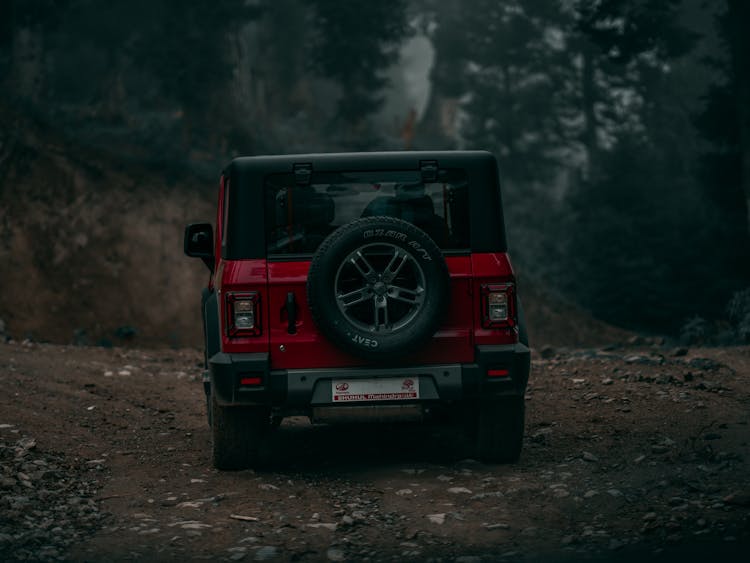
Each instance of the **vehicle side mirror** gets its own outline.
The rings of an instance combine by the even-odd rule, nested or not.
[[[188,224],[185,229],[184,242],[184,251],[187,256],[201,258],[211,271],[213,271],[214,265],[214,246],[212,225],[207,223]]]

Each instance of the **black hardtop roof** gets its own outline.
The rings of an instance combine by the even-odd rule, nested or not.
[[[265,237],[265,203],[263,187],[269,174],[292,174],[301,167],[300,183],[315,179],[316,173],[410,170],[423,171],[423,178],[435,174],[436,169],[462,169],[465,173],[471,195],[469,199],[471,251],[476,252],[503,252],[507,250],[496,159],[491,153],[484,151],[402,151],[396,152],[327,153],[256,156],[235,158],[223,172],[229,183],[229,205],[226,235],[222,244],[222,257],[229,259],[262,258],[266,256]]]
[[[235,158],[227,167],[225,174],[250,172],[279,173],[292,172],[295,165],[310,164],[313,172],[321,172],[355,170],[419,170],[425,161],[436,161],[439,168],[465,168],[484,169],[485,173],[495,177],[497,172],[497,162],[494,155],[486,151],[386,151],[378,152],[325,153],[247,156]]]

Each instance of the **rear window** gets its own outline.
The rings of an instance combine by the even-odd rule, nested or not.
[[[324,239],[337,228],[359,218],[375,216],[391,216],[410,222],[424,231],[445,251],[459,251],[469,249],[469,227],[468,194],[466,176],[463,170],[441,170],[437,182],[423,182],[419,171],[376,171],[341,173],[314,173],[310,185],[297,186],[293,174],[272,175],[267,178],[265,188],[266,241],[268,254],[312,254]]]

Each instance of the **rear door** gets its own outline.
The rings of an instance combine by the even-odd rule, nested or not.
[[[315,326],[310,314],[306,288],[307,276],[313,255],[322,241],[341,226],[362,217],[382,215],[393,216],[411,222],[426,232],[443,249],[451,280],[450,298],[446,305],[445,320],[427,347],[404,360],[405,364],[434,364],[473,361],[472,265],[469,252],[468,205],[468,187],[462,170],[444,171],[435,181],[424,183],[419,171],[380,170],[339,173],[311,173],[308,181],[299,183],[300,174],[277,174],[267,177],[264,189],[268,267],[268,309],[271,369],[360,366],[363,361],[327,341]]]

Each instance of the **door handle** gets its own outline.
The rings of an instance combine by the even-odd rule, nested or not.
[[[285,308],[286,306],[288,321],[288,325],[287,332],[290,334],[295,334],[296,332],[297,305],[294,292],[288,292],[287,294],[286,303]]]

